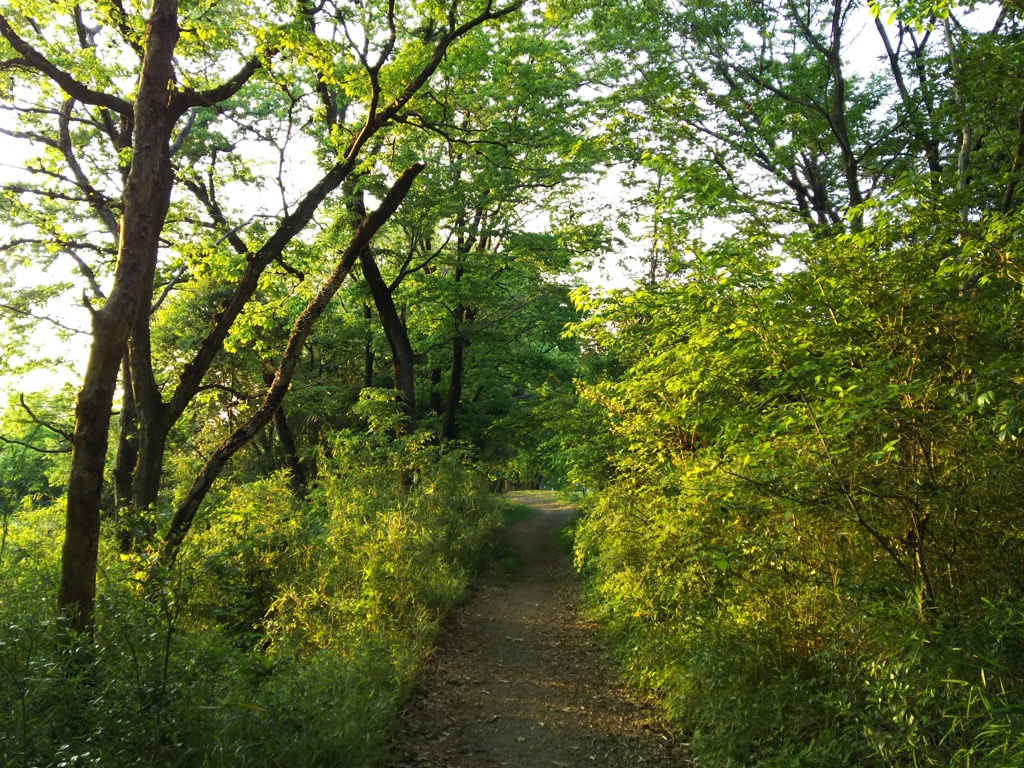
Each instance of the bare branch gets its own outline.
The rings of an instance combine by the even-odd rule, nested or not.
[[[189,109],[195,107],[212,107],[234,96],[251,78],[262,66],[261,58],[254,56],[243,65],[239,71],[228,80],[216,87],[202,91],[187,90],[171,95],[171,113],[179,116]]]
[[[20,185],[11,185],[6,187],[9,191],[19,194],[28,194],[55,200],[61,200],[69,202],[87,203],[91,202],[88,198],[75,196],[57,192]],[[27,169],[31,171],[36,169]]]
[[[150,309],[150,314],[155,313],[166,299],[170,293],[176,286],[189,280],[187,272],[187,266],[182,265],[163,287],[159,296]]]
[[[204,206],[216,226],[228,228],[229,224],[216,199],[204,185],[195,180],[186,178],[183,183]],[[230,229],[217,241],[217,245],[225,240],[229,242],[237,254],[245,256],[248,252],[248,247],[237,233],[248,223],[244,222]]]
[[[6,129],[0,128],[0,135],[4,135],[11,138],[31,141],[43,144],[53,148],[58,148],[58,142],[42,134],[31,132],[14,131]]]
[[[69,333],[77,335],[90,336],[88,332],[68,326],[53,318],[48,316],[36,314],[29,310],[11,305],[6,303],[0,303],[0,310],[6,311],[17,316],[48,323],[59,329]]]
[[[521,9],[526,0],[516,0],[496,10],[492,10],[492,3],[488,3],[484,11],[460,25],[456,26],[455,16],[457,3],[453,2],[449,14],[449,29],[445,34],[440,36],[435,46],[431,57],[414,78],[408,82],[402,92],[385,108],[378,113],[375,108],[375,100],[371,99],[371,107],[364,126],[351,140],[347,154],[351,156],[383,125],[397,117],[401,111],[431,77],[444,59],[452,43],[480,25],[505,17]]]
[[[201,386],[197,391],[213,391],[211,390],[221,391],[231,395],[239,403],[245,402],[256,398],[258,395],[251,393],[243,393],[229,386],[220,383],[212,382]]]
[[[98,298],[106,298],[97,281],[94,270],[80,257],[72,251],[68,251],[68,255],[76,262],[82,275],[87,279],[94,294]]]
[[[9,445],[13,445],[20,446],[38,453],[47,454],[61,454],[70,453],[72,449],[71,445],[55,449],[49,449],[36,446],[26,442],[10,438],[0,435],[0,442]]]
[[[145,52],[140,42],[139,37],[126,23],[128,15],[123,5],[122,0],[111,0],[111,6],[118,12],[118,16],[113,20],[116,27],[121,34],[122,38],[136,53],[141,61],[144,56]]]
[[[279,254],[275,260],[285,272],[297,278],[300,282],[305,280],[305,274],[300,270],[286,263],[284,259],[283,254]]]
[[[194,124],[196,114],[194,111],[189,113],[185,126],[183,127],[174,140],[170,148],[170,155],[173,156],[180,150],[185,140],[189,134]]]
[[[116,256],[116,252],[113,248],[100,246],[93,243],[82,242],[71,240],[31,238],[20,238],[9,242],[0,246],[0,253],[10,250],[22,245],[40,245],[45,246],[55,242],[63,248],[70,250],[89,250],[110,256]]]
[[[412,264],[412,252],[410,252],[409,258],[406,259],[394,280],[389,285],[389,292],[394,292],[403,279],[409,275],[417,272],[427,267],[441,254],[443,250],[451,241],[453,235],[449,234],[445,242],[435,250],[427,255],[424,259],[414,266]]]

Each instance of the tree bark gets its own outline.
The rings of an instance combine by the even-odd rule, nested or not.
[[[404,403],[404,409],[408,418],[406,429],[411,432],[416,428],[415,358],[406,326],[394,303],[392,291],[382,276],[371,249],[367,247],[359,255],[361,270],[377,311],[379,320],[392,354],[394,388],[401,393]],[[362,191],[351,194],[349,202],[350,211],[354,223],[364,219],[366,214]]]
[[[442,374],[440,367],[435,366],[430,369],[429,378],[431,386],[430,393],[430,407],[433,414],[438,416],[443,415],[444,409],[440,393],[441,378]]]
[[[145,49],[134,112],[133,154],[123,197],[118,261],[112,289],[104,306],[92,314],[92,343],[83,383],[77,398],[72,458],[68,481],[66,519],[58,607],[65,620],[75,632],[90,634],[92,629],[100,524],[99,512],[113,396],[128,336],[140,302],[151,290],[161,232],[169,204],[172,181],[169,146],[170,135],[175,119],[168,106],[173,75],[173,54],[178,39],[177,0],[154,0],[147,28]]]
[[[118,444],[113,471],[115,491],[115,506],[117,513],[117,532],[119,551],[125,553],[132,551],[134,539],[130,517],[132,505],[132,481],[137,459],[137,448],[138,436],[135,406],[129,360],[126,352],[122,361],[122,401],[119,420]]]
[[[842,67],[843,0],[834,0],[833,8],[831,44],[827,55],[833,83],[829,120],[834,135],[839,143],[845,180],[851,208],[856,211],[851,218],[850,225],[853,232],[860,232],[863,228],[863,214],[858,210],[864,203],[863,192],[861,188],[859,163],[854,151],[846,117],[846,82]]]
[[[452,361],[448,391],[441,428],[441,442],[455,439],[458,431],[457,415],[462,397],[465,348],[469,345],[464,330],[465,325],[472,321],[475,312],[460,304],[453,313],[455,335],[452,340]],[[460,255],[460,261],[456,264],[452,281],[458,285],[464,274],[463,261],[474,247],[481,251],[486,248],[489,238],[481,233],[486,217],[484,209],[480,207],[475,210],[469,236],[460,235],[457,244],[457,251]]]
[[[134,396],[139,421],[138,446],[138,456],[132,484],[132,506],[136,515],[151,509],[156,503],[159,495],[164,455],[171,425],[165,417],[167,409],[154,376],[150,335],[150,324],[152,296],[152,283],[149,292],[141,298],[129,340],[128,347]],[[139,528],[143,542],[151,539],[156,532],[151,524]]]
[[[893,48],[884,24],[877,14],[873,22],[885,48],[891,71],[903,104],[908,114],[914,122],[917,138],[924,149],[929,170],[933,174],[937,176],[942,172],[939,143],[935,140],[934,136],[921,125],[921,115],[924,110],[914,103],[906,83],[899,58]]]
[[[391,293],[382,277],[370,249],[366,247],[359,257],[364,277],[370,289],[378,315],[392,354],[394,387],[403,396],[408,422],[407,431],[415,431],[416,424],[415,358],[406,326],[398,312]]]
[[[375,356],[373,348],[373,332],[368,322],[364,345],[364,365],[363,388],[369,388],[373,386]],[[369,304],[363,304],[363,317],[368,321],[372,318],[372,311]]]
[[[441,435],[442,441],[454,440],[457,436],[457,414],[461,399],[464,364],[464,352],[466,345],[461,333],[457,333],[452,342],[452,361],[449,386]]]
[[[944,37],[948,48],[950,74],[953,83],[954,99],[959,112],[961,135],[961,142],[957,162],[957,191],[965,190],[969,182],[969,175],[971,154],[974,142],[972,125],[968,116],[959,59],[949,20],[945,18],[943,22]],[[961,211],[961,219],[965,223],[969,220],[969,207],[965,204]]]
[[[289,469],[292,488],[297,496],[303,497],[306,491],[308,480],[297,452],[297,447],[293,432],[288,422],[284,408],[283,401],[274,414],[274,424],[286,463]],[[265,383],[268,387],[273,384],[274,374],[271,369],[264,369],[263,377]]]
[[[1017,121],[1018,143],[1011,162],[1008,181],[1000,205],[1000,213],[1009,214],[1014,208],[1014,195],[1019,184],[1021,172],[1024,167],[1024,102],[1018,112]]]
[[[290,474],[292,489],[299,498],[305,496],[308,480],[297,451],[297,447],[293,432],[288,422],[284,408],[283,403],[274,414],[274,424]]]
[[[442,442],[455,439],[458,434],[458,425],[457,416],[462,396],[464,373],[464,359],[465,349],[469,346],[469,342],[464,333],[465,326],[473,320],[475,312],[465,307],[461,306],[456,309],[455,316],[455,326],[456,332],[452,341],[452,361],[447,399],[441,433]],[[456,269],[456,283],[461,277],[462,269]]]

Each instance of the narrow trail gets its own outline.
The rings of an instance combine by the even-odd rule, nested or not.
[[[496,563],[484,576],[473,596],[453,613],[442,632],[439,647],[411,701],[394,748],[391,768],[470,768],[580,766],[673,768],[690,764],[655,707],[622,686],[605,658],[593,627],[578,616],[578,594],[568,559],[559,548],[558,533],[573,514],[572,508],[557,503],[552,494],[512,494],[513,500],[537,509],[536,515],[507,529]]]

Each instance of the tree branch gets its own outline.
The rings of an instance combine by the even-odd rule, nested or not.
[[[99,285],[94,271],[82,258],[72,251],[68,251],[68,255],[75,261],[79,268],[79,270],[89,283],[95,297],[100,298],[105,298],[103,291]]]
[[[75,335],[79,335],[90,336],[88,332],[64,324],[48,316],[42,315],[38,315],[26,309],[17,307],[6,303],[0,303],[0,309],[25,318],[42,322],[46,322],[62,330]]]
[[[0,16],[0,34],[21,57],[23,65],[49,78],[70,96],[84,103],[108,108],[131,119],[134,107],[127,101],[116,96],[94,90],[76,80],[68,73],[60,69],[17,34],[1,13]]]
[[[150,314],[155,313],[166,299],[174,287],[184,282],[188,282],[187,268],[184,264],[177,271],[168,281],[164,286],[159,296],[150,309]]]
[[[60,111],[59,124],[59,142],[58,147],[74,177],[78,187],[85,193],[91,205],[116,242],[119,238],[119,222],[111,209],[109,200],[94,187],[80,166],[75,155],[69,129],[71,116],[76,100],[72,97],[65,101]]]
[[[213,88],[202,91],[187,90],[173,94],[171,98],[171,114],[177,117],[189,109],[195,107],[212,107],[234,96],[251,78],[262,66],[261,59],[257,56],[252,56],[241,68],[236,74],[220,85]]]
[[[42,448],[20,440],[9,438],[0,435],[0,442],[9,445],[13,445],[20,446],[38,453],[47,454],[65,454],[72,452],[72,446],[68,446],[55,449],[50,449]]]
[[[71,433],[57,426],[38,417],[27,403],[24,394],[19,394],[19,401],[20,405],[34,423],[46,428],[65,439],[70,445],[73,442]]]
[[[1012,211],[1015,192],[1020,181],[1021,171],[1024,164],[1024,102],[1018,111],[1018,143],[1013,157],[1008,182],[1000,206],[1000,213],[1007,214]]]
[[[375,211],[367,215],[357,227],[331,275],[296,320],[271,385],[261,406],[222,443],[209,459],[197,477],[176,512],[160,552],[159,563],[165,567],[172,564],[202,502],[228,460],[272,419],[287,393],[305,341],[313,327],[347,277],[359,255],[379,229],[395,212],[408,193],[416,177],[423,169],[424,165],[418,163],[409,167],[396,182]]]

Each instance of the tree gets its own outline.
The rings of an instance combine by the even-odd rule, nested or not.
[[[95,591],[95,567],[99,533],[100,493],[103,477],[111,405],[125,344],[139,307],[147,307],[155,274],[160,234],[169,205],[172,180],[170,141],[173,126],[188,109],[204,104],[215,104],[237,92],[256,69],[255,59],[224,85],[208,91],[172,92],[173,57],[179,34],[176,2],[159,0],[153,4],[143,45],[146,53],[140,67],[137,95],[134,103],[89,87],[51,61],[17,33],[4,16],[0,18],[0,32],[17,57],[6,60],[5,68],[27,68],[52,81],[75,101],[113,112],[132,127],[132,157],[125,179],[125,192],[119,230],[118,262],[112,288],[103,306],[92,313],[92,349],[77,402],[71,467],[69,477],[63,565],[59,604],[76,630],[85,631],[89,626]]]
[[[996,63],[1016,47],[1016,14],[1008,8],[990,33],[971,32],[950,12],[945,35],[936,13],[900,4],[875,9],[874,31],[882,65],[866,74],[863,52],[871,41],[855,3],[832,0],[801,5],[784,1],[733,4],[653,2],[580,10],[580,22],[606,55],[592,72],[603,85],[606,120],[630,183],[637,187],[641,216],[654,211],[648,234],[668,265],[686,249],[687,238],[699,239],[707,224],[780,232],[797,224],[824,235],[863,225],[861,205],[905,178],[930,175],[935,183],[980,192],[985,171],[960,169],[969,156],[992,153],[1011,165],[1015,153],[1016,117],[1019,106],[1016,79]],[[1004,96],[1012,106],[1013,122],[1007,125],[1005,106],[981,118],[982,105]],[[642,76],[622,63],[644,60]],[[962,141],[964,128],[972,132],[974,143]],[[970,127],[991,124],[985,132]],[[1006,190],[1005,175],[997,190]]]
[[[69,146],[66,114],[79,104],[93,110],[85,122],[110,143],[108,167],[123,170],[123,190],[102,195],[71,154],[61,153],[73,177],[50,176],[75,191],[49,194],[91,211],[111,230],[112,212],[120,208],[118,264],[101,307],[92,312],[92,350],[79,400],[68,499],[68,523],[60,603],[76,630],[88,630],[94,597],[100,497],[112,400],[127,341],[132,400],[138,421],[138,449],[131,496],[136,510],[151,506],[157,498],[168,432],[192,401],[234,322],[245,308],[268,265],[279,260],[312,219],[322,202],[354,171],[369,140],[401,116],[408,103],[429,80],[451,46],[476,27],[515,12],[521,3],[497,7],[488,2],[464,11],[458,3],[434,7],[399,7],[394,2],[292,10],[272,8],[217,9],[180,33],[177,4],[157,2],[142,35],[136,19],[118,6],[85,12],[76,6],[46,17],[46,26],[61,43],[52,44],[27,8],[14,7],[0,18],[0,33],[5,41],[3,69],[26,73],[27,83],[45,100],[52,91],[66,94],[62,108],[25,106],[23,115],[43,114],[59,124],[48,131],[10,131],[50,147]],[[188,243],[186,215],[166,226],[175,183],[174,152],[185,145],[196,122],[198,142],[184,152],[192,168],[207,163],[206,184],[185,183],[213,231],[220,231],[215,247],[226,242],[245,262],[204,338],[182,366],[169,401],[162,399],[153,366],[149,330],[161,241]],[[308,99],[321,101],[312,132],[323,150],[323,176],[292,205],[283,186],[284,209],[269,228],[260,220],[232,225],[218,195],[217,159],[225,152],[224,137],[207,126],[237,120],[242,128],[259,127],[261,118],[240,121],[235,107],[224,118],[214,109],[248,86],[260,89],[257,73],[272,80],[279,76],[288,110],[268,134],[284,163],[289,136],[311,115]],[[219,84],[212,84],[232,59],[246,62]],[[197,115],[172,143],[173,126],[187,113]],[[134,100],[116,92],[133,78],[139,82]],[[437,32],[425,40],[415,33],[427,17]],[[26,250],[46,250],[44,237],[24,238]],[[269,66],[277,52],[303,51],[301,57],[280,56],[282,64]],[[171,286],[198,265],[185,265]],[[297,89],[289,89],[288,76],[299,74]],[[77,39],[79,54],[62,43]],[[83,274],[96,276],[97,270],[84,263]],[[187,169],[178,173],[187,182]]]
[[[431,410],[439,418],[438,431],[441,441],[455,438],[465,371],[465,359],[477,313],[507,317],[541,297],[550,288],[539,282],[534,293],[518,282],[522,269],[541,281],[570,266],[571,253],[554,242],[566,234],[527,239],[528,219],[568,198],[578,176],[588,172],[596,155],[592,140],[579,133],[588,107],[577,91],[581,83],[577,58],[566,41],[551,37],[548,26],[526,14],[517,22],[478,35],[451,55],[437,73],[443,90],[434,100],[418,104],[405,123],[393,164],[417,157],[427,159],[428,170],[394,225],[361,258],[364,286],[377,311],[392,359],[394,388],[402,393],[410,429]],[[369,173],[354,191],[356,213],[363,190],[379,194],[380,182]],[[429,410],[417,391],[424,379],[430,379]],[[564,229],[583,229],[577,222],[562,222]],[[428,364],[427,376],[417,375],[417,365]],[[476,72],[489,71],[487,81],[480,81]],[[483,325],[488,328],[495,322],[492,316]]]

